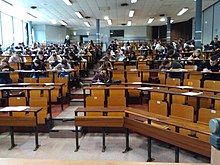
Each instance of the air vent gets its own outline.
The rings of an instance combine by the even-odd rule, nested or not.
[[[92,18],[90,16],[85,16],[84,18],[88,19]]]
[[[128,6],[128,3],[122,3],[121,6],[123,7]]]
[[[166,14],[161,14],[158,16],[164,17],[165,15]]]
[[[30,8],[32,9],[36,9],[38,7],[36,6],[31,6]]]
[[[127,24],[125,23],[120,24],[123,26],[124,26]]]

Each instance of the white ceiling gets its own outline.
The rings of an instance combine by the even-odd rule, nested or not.
[[[134,4],[130,4],[130,0],[72,0],[73,4],[71,6],[67,6],[62,0],[5,0],[13,5],[13,7],[4,3],[0,1],[0,10],[7,13],[26,20],[31,20],[35,24],[52,24],[50,20],[56,20],[58,25],[60,25],[59,20],[64,20],[68,23],[68,27],[76,29],[82,28],[86,28],[83,22],[88,21],[92,27],[96,27],[96,19],[101,19],[101,27],[108,26],[107,21],[103,19],[105,15],[112,19],[113,26],[121,26],[122,23],[127,23],[128,20],[131,20],[133,26],[138,25],[147,25],[148,18],[153,17],[155,18],[154,22],[149,26],[161,25],[165,25],[165,22],[159,22],[160,14],[165,14],[165,17],[169,16],[177,22],[187,21],[195,15],[195,0],[138,0],[138,2]],[[218,1],[219,0],[203,0],[203,10]],[[90,19],[80,19],[75,15],[74,11],[79,11],[85,16],[90,16]],[[184,7],[188,7],[189,9],[184,15],[180,16],[175,15]],[[133,18],[128,18],[128,13],[130,9],[134,9],[135,13]],[[27,12],[37,17],[38,18],[34,18],[26,15],[26,11]],[[121,3],[128,3],[129,5],[125,7],[120,6]],[[31,9],[30,6],[37,6],[37,9]]]

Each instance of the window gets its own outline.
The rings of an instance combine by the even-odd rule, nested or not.
[[[2,34],[3,44],[5,48],[9,46],[14,42],[13,39],[13,28],[12,21],[12,17],[3,13],[1,13],[1,17],[2,29]]]
[[[18,43],[24,42],[23,35],[23,30],[22,21],[18,19],[14,18],[13,20],[14,30],[14,41],[15,45],[18,45]]]

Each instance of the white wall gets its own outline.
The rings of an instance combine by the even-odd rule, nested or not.
[[[62,26],[58,26],[46,25],[46,42],[47,44],[52,43],[61,44],[59,43],[64,43],[65,37],[67,33],[66,27]]]
[[[122,26],[120,27],[106,27],[100,28],[100,34],[101,42],[105,43],[109,43],[110,42],[115,38],[116,38],[120,41],[131,41],[146,40],[152,38],[152,27],[142,26],[129,26],[131,27],[126,26]],[[96,40],[96,31],[95,29],[79,30],[74,30],[73,28],[72,33],[72,39],[78,41],[80,40],[80,35],[87,35],[88,31],[89,33],[89,40],[97,41]],[[111,38],[110,35],[110,30],[124,30],[124,37],[117,37]],[[76,32],[76,36],[73,36],[74,32]]]
[[[67,34],[67,28],[62,26],[58,26],[46,25],[42,24],[44,25],[33,25],[33,27],[35,35],[35,42],[46,43],[46,44],[53,43],[59,44],[64,42],[65,38],[65,37]]]
[[[203,44],[208,44],[212,41],[214,36],[218,35],[220,38],[220,25],[219,16],[220,6],[220,2],[219,2],[211,6],[205,10],[204,9],[203,16],[203,35],[202,39]]]

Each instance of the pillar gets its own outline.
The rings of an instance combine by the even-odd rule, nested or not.
[[[202,37],[202,26],[201,28],[202,20],[202,0],[196,0],[196,8],[195,23],[195,49],[200,48],[201,50],[202,44],[201,46],[202,39],[201,41]]]
[[[171,25],[170,20],[171,22],[171,17],[167,17],[167,24],[166,37],[166,42],[169,44],[171,41]]]
[[[96,43],[99,44],[100,44],[100,19],[96,19]]]

